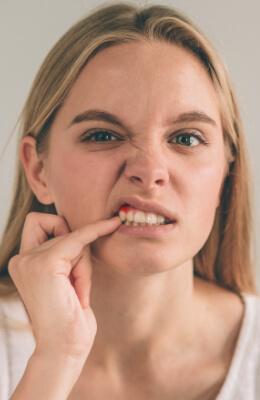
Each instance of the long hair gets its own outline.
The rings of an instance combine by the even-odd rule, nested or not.
[[[232,87],[225,65],[208,40],[192,21],[176,10],[163,6],[150,6],[141,8],[125,3],[121,3],[100,8],[73,26],[56,44],[45,59],[36,77],[21,115],[20,140],[27,135],[33,135],[37,140],[37,150],[39,154],[48,151],[48,134],[57,112],[62,105],[71,87],[88,61],[104,48],[122,43],[156,41],[171,43],[184,48],[193,53],[206,68],[218,98],[222,120],[223,133],[229,169],[224,184],[221,198],[212,230],[206,243],[194,258],[194,274],[235,291],[257,293],[251,258],[251,238],[252,230],[251,223],[250,182],[248,166],[248,157],[242,123]],[[0,250],[0,295],[5,295],[16,290],[8,274],[8,263],[11,257],[19,252],[21,235],[26,215],[32,211],[48,213],[56,213],[54,205],[44,205],[38,202],[27,181],[25,173],[20,161],[18,160],[14,195]]]

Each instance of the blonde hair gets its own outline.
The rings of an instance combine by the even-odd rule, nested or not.
[[[42,153],[48,151],[48,132],[57,112],[62,105],[71,87],[90,58],[107,47],[122,43],[146,41],[163,41],[176,44],[192,52],[205,66],[213,84],[218,97],[222,116],[223,133],[226,146],[229,171],[225,179],[220,205],[217,209],[213,228],[206,243],[194,258],[194,273],[199,276],[235,291],[257,293],[251,259],[251,213],[248,162],[245,139],[241,119],[230,80],[224,64],[210,43],[196,26],[183,14],[165,6],[152,6],[141,8],[125,3],[121,3],[100,8],[87,17],[80,21],[65,34],[52,49],[43,63],[36,77],[22,113],[20,142],[25,135],[34,135],[37,139],[37,152]],[[54,205],[47,206],[38,202],[27,181],[21,162],[18,160],[16,183],[12,205],[1,245],[0,258],[0,271],[2,284],[0,288],[0,294],[4,295],[16,290],[9,277],[7,268],[10,257],[18,253],[25,216],[32,210],[46,213],[56,213]]]

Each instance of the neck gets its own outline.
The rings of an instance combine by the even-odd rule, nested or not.
[[[194,295],[194,281],[192,264],[190,260],[188,263],[172,270],[142,277],[131,277],[120,274],[107,266],[94,262],[93,267],[91,297],[90,304],[97,319],[98,329],[91,355],[102,363],[111,362],[112,358],[120,367],[129,362],[129,357],[136,361],[136,357],[149,362],[159,354],[167,353],[169,349],[169,340],[172,346],[171,351],[181,353],[191,338],[191,333],[194,329],[195,308]]]

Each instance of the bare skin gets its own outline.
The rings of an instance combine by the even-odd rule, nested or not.
[[[206,400],[215,399],[225,380],[234,352],[243,316],[243,305],[238,296],[207,282],[195,278],[195,292],[199,293],[200,301],[205,304],[200,309],[201,314],[197,315],[200,328],[198,333],[200,340],[195,343],[188,336],[184,347],[176,349],[174,342],[175,335],[166,330],[162,336],[166,336],[168,342],[161,346],[159,354],[143,354],[141,348],[135,353],[125,351],[125,364],[121,366],[121,371],[116,367],[118,360],[101,356],[95,358],[95,352],[98,347],[97,338],[80,377],[69,398],[71,400],[84,398],[83,393],[91,400],[97,399],[104,396],[108,399],[116,400],[122,398],[128,399],[137,398],[141,400],[150,399],[173,399],[199,399]]]
[[[19,291],[30,317],[34,330],[36,342],[36,348],[30,360],[24,376],[11,399],[21,399],[26,395],[36,399],[65,399],[69,394],[79,375],[92,346],[96,331],[96,321],[89,304],[91,265],[88,247],[90,243],[98,237],[113,232],[120,224],[119,218],[98,222],[71,233],[63,218],[52,215],[45,215],[38,213],[30,213],[25,223],[21,244],[20,254],[12,258],[9,264],[9,272]],[[47,240],[47,235],[55,234],[55,239]],[[44,378],[45,384],[44,388],[37,383]],[[56,368],[55,376],[51,367]],[[29,234],[33,231],[34,235]]]
[[[204,68],[196,58],[185,50],[165,43],[132,43],[109,48],[99,53],[88,63],[69,93],[51,128],[48,154],[43,157],[36,154],[34,137],[26,137],[23,142],[21,156],[29,182],[39,201],[45,204],[55,203],[59,216],[34,215],[29,217],[24,230],[21,254],[11,261],[10,271],[27,308],[35,329],[36,349],[13,400],[25,399],[28,390],[35,390],[35,399],[99,399],[103,397],[110,399],[214,399],[224,380],[233,355],[243,316],[243,305],[238,295],[193,277],[193,258],[204,244],[212,228],[227,168],[227,163],[218,101],[211,82]],[[152,237],[131,235],[121,230],[119,219],[109,220],[118,210],[118,201],[127,194],[129,203],[133,197],[148,203],[153,201],[175,214],[175,230]],[[124,123],[120,127],[113,122],[88,120],[75,123],[75,118],[90,109],[100,109],[117,116]],[[93,135],[93,128],[109,130],[109,140],[101,143]],[[182,136],[191,137],[189,147],[176,140]],[[44,378],[44,392],[39,391],[38,383]],[[57,238],[47,241],[47,234],[53,232]],[[81,140],[87,132],[94,140]],[[90,292],[90,307],[86,298]],[[202,113],[209,118],[198,118]]]
[[[223,383],[233,355],[238,333],[240,329],[242,304],[236,295],[200,279],[195,279],[193,292],[199,294],[200,313],[197,317],[199,330],[198,335],[200,339],[194,350],[192,337],[187,336],[184,348],[178,348],[173,344],[174,336],[166,326],[163,337],[168,343],[160,343],[159,354],[154,353],[155,344],[138,347],[135,353],[127,350],[127,345],[123,343],[116,359],[114,353],[100,354],[98,339],[93,343],[96,332],[96,321],[87,299],[90,290],[91,264],[85,253],[88,243],[97,237],[114,231],[120,224],[117,218],[110,221],[101,221],[71,234],[63,218],[33,213],[28,218],[25,225],[20,255],[11,260],[9,269],[26,306],[33,324],[37,345],[23,378],[11,399],[22,399],[27,392],[36,399],[96,399],[104,396],[116,400],[121,398],[156,399],[160,397],[164,399],[171,399],[174,393],[175,399],[214,399]],[[46,235],[54,234],[57,238],[46,242]],[[35,233],[33,237],[27,234],[33,229]],[[44,378],[45,386],[37,383]],[[73,286],[68,277],[73,276]],[[117,369],[120,361],[120,371]],[[52,367],[55,366],[55,375]]]

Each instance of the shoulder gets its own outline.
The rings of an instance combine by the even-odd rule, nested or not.
[[[206,314],[206,318],[210,325],[211,329],[210,334],[210,338],[214,338],[214,349],[217,345],[219,349],[219,354],[227,353],[231,356],[233,355],[234,347],[240,331],[244,316],[245,306],[243,298],[237,294],[219,286],[214,283],[199,279],[196,282],[197,290],[200,294],[201,302],[205,304]]]
[[[1,369],[0,378],[0,398],[3,399],[8,399],[9,397],[9,365],[8,361],[7,338],[7,332],[5,328],[6,323],[5,319],[5,314],[4,310],[3,301],[0,300],[0,355],[1,353],[0,362],[0,371]]]
[[[0,296],[0,329],[7,331],[21,331],[21,329],[30,328],[30,324],[27,312],[21,299],[17,293],[4,298]]]
[[[245,293],[237,294],[208,282],[198,282],[202,287],[203,299],[206,304],[209,311],[207,319],[212,327],[210,334],[213,339],[214,347],[224,362],[224,377],[217,400],[226,400],[231,399],[242,400],[246,399],[255,400],[260,396],[259,378],[260,374],[260,298],[254,295]]]
[[[219,395],[218,400],[224,400],[232,398],[239,400],[247,399],[254,400],[258,399],[260,395],[260,384],[259,380],[260,372],[260,298],[256,296],[243,293],[242,296],[245,306],[244,314],[241,327],[231,365],[227,375],[225,383]]]
[[[0,298],[0,367],[1,371],[0,376],[0,396],[1,400],[9,399],[10,396],[23,374],[28,361],[35,348],[35,342],[33,333],[31,329],[27,313],[21,300],[18,296],[7,298]]]
[[[260,297],[244,293],[241,295],[245,304],[245,310],[242,325],[238,342],[238,346],[240,345],[242,350],[243,346],[245,350],[245,356],[250,364],[253,361],[260,362]],[[253,352],[255,357],[249,358],[248,354],[250,349],[252,349],[252,354]]]
[[[238,348],[240,344],[241,351],[244,350],[244,364],[251,370],[251,374],[256,374],[257,370],[260,374],[260,297],[252,295],[246,294],[242,294],[245,302],[245,311],[243,323],[241,330],[239,339],[238,344]]]

